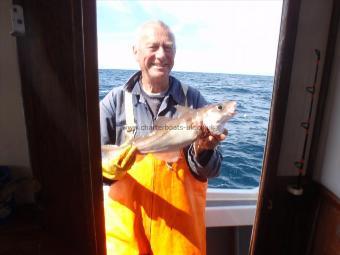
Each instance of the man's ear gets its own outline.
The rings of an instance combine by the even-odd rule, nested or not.
[[[138,48],[134,45],[133,44],[132,48],[134,56],[137,62],[138,62]]]

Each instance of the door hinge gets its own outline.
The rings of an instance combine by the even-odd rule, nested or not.
[[[12,5],[11,9],[11,13],[12,29],[10,34],[14,36],[21,36],[25,35],[25,26],[24,19],[23,8],[19,5]]]

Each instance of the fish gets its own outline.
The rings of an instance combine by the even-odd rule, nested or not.
[[[209,104],[203,107],[197,109],[176,105],[176,116],[172,118],[162,116],[158,117],[154,124],[153,131],[148,134],[149,135],[134,138],[126,142],[122,146],[106,145],[102,145],[102,157],[114,157],[114,154],[117,154],[127,146],[133,146],[139,153],[144,154],[152,153],[157,157],[168,162],[172,162],[178,159],[180,150],[191,144],[196,140],[206,134],[213,135],[219,135],[225,132],[225,125],[236,113],[236,101],[226,101],[221,103]]]

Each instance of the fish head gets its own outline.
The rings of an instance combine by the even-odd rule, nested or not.
[[[209,105],[206,108],[203,113],[203,123],[209,130],[212,134],[218,135],[223,133],[225,128],[224,127],[227,121],[235,115],[236,111],[236,102],[234,101],[226,101],[226,102]]]

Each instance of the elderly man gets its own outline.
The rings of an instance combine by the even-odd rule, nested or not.
[[[199,139],[182,151],[181,156],[176,162],[170,164],[156,158],[151,154],[137,157],[125,175],[110,186],[109,194],[105,201],[105,207],[107,250],[109,254],[205,254],[205,202],[207,183],[207,178],[217,176],[220,169],[221,155],[215,148],[219,142],[225,138],[225,134],[217,136],[208,135]],[[170,74],[174,61],[176,50],[175,37],[169,27],[161,21],[151,21],[146,23],[140,28],[133,52],[141,70],[134,74],[125,85],[111,90],[100,103],[101,129],[101,136],[102,144],[114,144],[119,145],[128,139],[148,134],[152,129],[154,122],[160,116],[172,117],[177,114],[175,106],[180,105],[198,109],[208,103],[196,89],[184,85]]]

